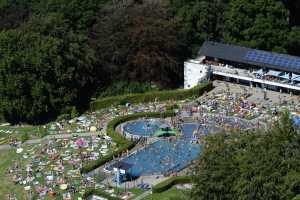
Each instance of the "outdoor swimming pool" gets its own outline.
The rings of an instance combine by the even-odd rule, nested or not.
[[[151,175],[158,175],[173,172],[177,172],[181,170],[187,166],[191,161],[197,159],[201,152],[201,145],[197,144],[193,144],[186,140],[179,140],[172,142],[167,141],[169,140],[160,140],[151,144],[147,147],[138,151],[122,160],[122,162],[132,165],[128,172],[131,176],[135,177]]]
[[[138,151],[121,160],[122,163],[128,164],[131,168],[126,170],[130,176],[135,177],[153,175],[159,175],[169,173],[177,172],[185,168],[192,161],[197,159],[200,154],[202,149],[200,144],[195,144],[191,143],[194,131],[199,129],[201,126],[197,123],[185,123],[181,125],[183,135],[180,139],[176,139],[172,141],[168,139],[161,139]],[[139,120],[130,122],[123,125],[123,132],[133,135],[138,136],[150,136],[151,138],[161,125],[166,123],[165,121],[156,119]],[[112,163],[107,169],[112,171]]]
[[[200,125],[197,123],[185,123],[181,125],[181,128],[184,140],[185,139],[191,139],[193,135],[193,132],[198,129]]]
[[[153,135],[159,128],[164,122],[157,119],[147,119],[143,120],[139,120],[126,123],[123,127],[123,131],[130,134],[140,136],[148,137]]]
[[[182,134],[183,139],[192,139],[193,137],[193,132],[196,131],[197,131],[197,133],[205,136],[212,133],[217,133],[222,131],[223,129],[219,127],[210,125],[203,126],[198,123],[184,123],[181,125],[181,129],[183,136]]]

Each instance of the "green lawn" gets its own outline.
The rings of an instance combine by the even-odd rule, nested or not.
[[[133,195],[134,193],[136,197],[137,196],[145,192],[143,191],[145,190],[143,190],[139,188],[132,188],[128,190],[133,193]]]
[[[147,200],[188,200],[190,195],[190,191],[188,190],[180,190],[175,187],[173,187],[168,190],[164,192],[160,193],[154,193],[150,195],[149,195],[144,199]]]
[[[134,194],[134,196],[130,198],[128,199],[131,200],[135,198],[145,192],[143,191],[145,190],[143,190],[139,188],[133,188],[128,190]]]
[[[13,160],[17,159],[17,155],[16,155],[15,151],[11,150],[7,151],[0,151],[0,178],[1,182],[0,187],[0,200],[8,199],[6,197],[7,194],[12,193],[16,194],[18,200],[24,200],[26,199],[26,195],[24,190],[23,189],[20,185],[15,185],[7,175],[5,175],[5,171],[12,165],[13,161]]]
[[[45,135],[46,130],[41,126],[24,125],[22,126],[6,126],[0,127],[0,144],[4,144],[9,142],[10,140],[10,138],[16,138],[20,141],[22,136],[25,132],[26,133],[28,134],[30,139],[40,138],[41,137]]]

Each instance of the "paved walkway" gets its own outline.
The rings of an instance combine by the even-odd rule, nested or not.
[[[74,136],[82,137],[86,137],[94,135],[97,135],[102,132],[85,132],[83,133],[78,133],[68,134],[64,134],[50,135],[46,136],[43,138],[28,140],[21,145],[26,144],[32,145],[33,144],[38,144],[44,141],[46,141],[54,139],[61,139],[70,138]],[[7,144],[3,144],[5,145],[0,145],[0,151],[3,150],[7,150],[15,148]]]

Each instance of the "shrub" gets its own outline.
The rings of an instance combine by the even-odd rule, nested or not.
[[[184,89],[173,90],[161,91],[157,91],[149,92],[141,94],[130,94],[118,96],[110,97],[103,98],[92,102],[90,106],[92,110],[94,110],[106,108],[113,105],[118,105],[123,104],[127,102],[134,103],[144,103],[153,101],[158,100],[156,101],[176,100],[180,100],[185,99],[191,97],[196,97],[201,95],[206,91],[210,91],[213,87],[213,86],[211,82],[203,84],[202,84],[195,87],[191,89],[186,90]]]
[[[73,106],[71,110],[71,114],[70,115],[71,119],[73,119],[79,116],[79,114],[75,106]]]
[[[40,138],[46,137],[48,135],[48,131],[47,128],[40,127],[39,130],[39,134]]]
[[[300,194],[299,194],[292,199],[293,200],[300,200]]]
[[[148,82],[127,82],[121,81],[119,82],[115,82],[111,85],[108,87],[104,89],[105,88],[99,88],[97,92],[96,90],[96,95],[98,98],[103,97],[114,96],[118,95],[122,95],[132,93],[143,93],[151,91],[158,90],[158,88],[154,85]]]
[[[57,121],[61,121],[70,119],[70,114],[69,114],[65,113],[67,114],[62,114],[57,117]]]
[[[160,193],[169,189],[173,186],[177,184],[180,184],[191,183],[192,181],[191,177],[187,176],[180,176],[178,177],[172,177],[154,186],[152,190],[154,194],[155,193]]]
[[[169,111],[173,111],[175,109],[179,109],[179,105],[177,104],[174,104],[166,106],[166,110]]]
[[[21,142],[23,143],[28,140],[29,140],[29,134],[26,132],[22,134],[21,137]]]

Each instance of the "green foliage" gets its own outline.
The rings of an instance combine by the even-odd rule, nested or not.
[[[79,116],[79,114],[75,106],[73,106],[71,112],[70,116],[71,118],[72,119],[73,119]]]
[[[287,20],[288,16],[288,10],[284,6],[282,2],[276,0],[266,1],[259,1],[237,0],[231,0],[229,4],[229,8],[225,14],[226,18],[225,27],[225,41],[231,43],[241,44],[242,45],[260,49],[273,50],[277,50],[282,49],[279,51],[287,52],[284,48],[283,41],[286,41],[286,37],[289,30],[289,25]]]
[[[286,43],[287,48],[291,54],[296,55],[300,55],[300,28],[299,26],[297,27],[292,28],[291,32],[289,33],[288,38],[286,42],[287,44]]]
[[[299,0],[295,1],[261,0],[256,1],[242,0],[171,0],[171,4],[174,11],[183,21],[185,34],[187,35],[189,46],[193,47],[193,53],[196,54],[203,41],[208,40],[218,41],[261,49],[284,53],[289,53],[300,56],[298,41],[297,29],[300,23],[299,16],[300,7]]]
[[[92,36],[91,43],[98,53],[98,59],[104,63],[104,73],[107,72],[108,78],[116,80],[117,79],[144,82],[153,82],[157,83],[161,86],[178,86],[183,80],[183,62],[189,55],[189,48],[186,44],[186,37],[184,33],[181,21],[174,16],[168,6],[165,5],[163,1],[142,1],[142,3],[133,3],[129,6],[116,6],[106,7],[100,10],[97,21],[91,32]]]
[[[57,117],[57,121],[60,121],[67,120],[71,119],[70,114],[62,114]]]
[[[167,105],[166,108],[167,111],[173,111],[175,109],[179,109],[179,105],[177,104],[173,104],[171,105]]]
[[[292,199],[293,200],[300,200],[300,194],[299,194]]]
[[[97,98],[113,96],[128,94],[143,93],[147,92],[152,91],[158,90],[159,89],[155,86],[149,83],[132,82],[128,82],[123,81],[119,82],[116,82],[106,88],[99,88],[97,92],[96,93]]]
[[[21,142],[23,143],[28,140],[30,139],[28,138],[30,138],[28,133],[26,132],[22,134],[21,137]]]
[[[48,135],[48,131],[47,128],[42,128],[41,126],[38,130],[39,136],[41,138],[43,138],[47,136]]]
[[[283,200],[289,200],[300,193],[300,178],[299,174],[300,156],[300,145],[299,143],[300,137],[294,128],[288,113],[283,113],[280,121],[271,129],[266,132],[234,133],[230,135],[220,134],[208,138],[208,142],[200,158],[197,175],[194,179],[195,186],[193,190],[193,199],[226,199],[230,200],[241,199],[274,200],[278,199]]]
[[[0,31],[3,30],[16,28],[23,24],[28,18],[30,14],[30,10],[26,5],[26,3],[13,4],[8,2],[4,2],[0,0]]]
[[[173,186],[177,184],[183,184],[190,183],[192,182],[192,178],[188,176],[180,176],[176,177],[172,177],[154,186],[152,190],[154,194],[155,193],[160,193],[165,191],[169,189]]]
[[[193,51],[193,55],[196,55],[199,50],[199,48],[205,40],[222,40],[222,35],[224,27],[224,12],[226,9],[229,0],[171,0],[171,4],[174,10],[177,14],[183,21],[184,31],[187,36],[189,45],[191,46]]]
[[[87,173],[110,161],[115,157],[127,150],[129,150],[135,146],[135,143],[127,140],[121,135],[117,132],[116,133],[115,129],[118,125],[127,121],[128,121],[145,117],[153,118],[157,117],[162,117],[164,118],[174,116],[174,112],[168,111],[164,113],[149,112],[151,113],[138,113],[124,116],[118,117],[109,122],[107,126],[107,135],[111,137],[114,142],[118,144],[118,149],[108,155],[96,160],[90,162],[81,169],[81,173]]]
[[[212,90],[213,86],[211,82],[209,83],[205,83],[188,90],[178,89],[180,90],[175,90],[159,91],[149,92],[142,94],[131,94],[104,98],[99,100],[97,100],[91,103],[91,109],[94,110],[100,109],[108,107],[112,105],[120,105],[120,104],[125,102],[136,103],[144,103],[154,101],[178,100],[180,100],[185,99],[191,97],[196,97],[201,95],[206,91]]]
[[[86,38],[80,35],[69,32],[64,32],[64,35],[56,35],[61,31],[65,31],[63,22],[59,20],[57,22],[61,28],[57,33],[45,32],[47,28],[45,23],[45,27],[39,27],[39,30],[33,30],[36,28],[27,27],[23,30],[12,30],[0,33],[0,50],[2,53],[0,60],[0,83],[1,102],[0,107],[7,121],[13,123],[24,121],[31,123],[41,123],[54,118],[58,114],[68,112],[69,105],[80,106],[84,105],[89,99],[89,95],[92,91],[87,90],[94,82],[92,75],[95,69],[93,66],[93,52],[88,49],[86,45]]]

